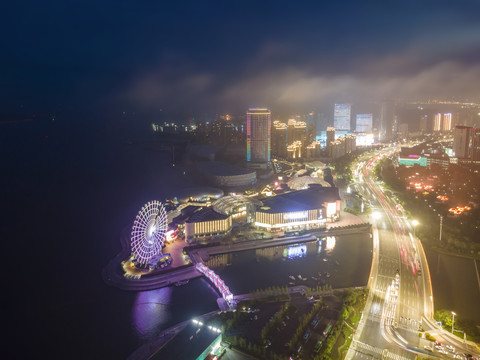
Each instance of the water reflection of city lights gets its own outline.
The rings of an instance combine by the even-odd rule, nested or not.
[[[326,239],[326,250],[330,250],[334,249],[336,242],[336,238],[333,236],[327,236]]]
[[[289,259],[302,257],[306,256],[307,250],[307,246],[305,245],[300,245],[296,246],[292,246],[287,249],[287,258]]]
[[[165,305],[169,303],[172,295],[173,288],[169,287],[150,291],[139,292],[136,297],[133,309],[133,325],[138,337],[142,339],[147,339],[157,332],[158,328],[165,325],[170,316]]]

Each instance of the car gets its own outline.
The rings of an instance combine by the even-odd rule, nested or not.
[[[431,346],[426,345],[425,344],[424,349],[428,351],[433,351],[433,348]]]
[[[446,345],[446,347],[445,345],[446,349],[452,352],[456,351],[455,350],[455,348],[454,347],[450,345]]]

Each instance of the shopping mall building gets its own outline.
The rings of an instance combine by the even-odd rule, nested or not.
[[[341,202],[337,188],[333,187],[324,187],[312,183],[308,189],[295,191],[279,195],[269,198],[263,200],[263,206],[257,209],[256,214],[255,227],[270,231],[283,231],[301,229],[310,229],[322,227],[328,222],[338,221],[341,207]]]
[[[210,207],[204,207],[193,213],[185,223],[185,233],[187,242],[202,242],[217,239],[230,233],[233,223],[252,223],[256,228],[272,232],[293,230],[312,229],[324,227],[326,222],[333,222],[339,219],[341,204],[338,189],[334,187],[324,187],[319,184],[310,184],[308,189],[294,191],[263,199],[260,201],[240,195],[222,197]]]

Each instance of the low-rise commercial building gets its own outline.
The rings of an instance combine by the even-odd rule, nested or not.
[[[333,187],[323,187],[312,183],[308,189],[295,191],[279,195],[269,198],[263,200],[263,206],[257,209],[255,226],[270,231],[282,231],[296,229],[307,229],[323,227],[326,222],[330,222],[338,220],[341,207],[341,202],[337,188]]]
[[[207,207],[195,212],[185,223],[185,238],[187,242],[200,242],[220,238],[230,233],[232,225],[232,219],[230,215],[225,215],[214,211],[211,207]]]

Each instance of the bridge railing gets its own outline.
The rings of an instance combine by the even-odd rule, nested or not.
[[[215,285],[222,295],[222,296],[229,304],[233,299],[233,295],[226,284],[225,283],[216,273],[207,266],[202,263],[197,263],[196,268],[199,271],[203,274]]]

